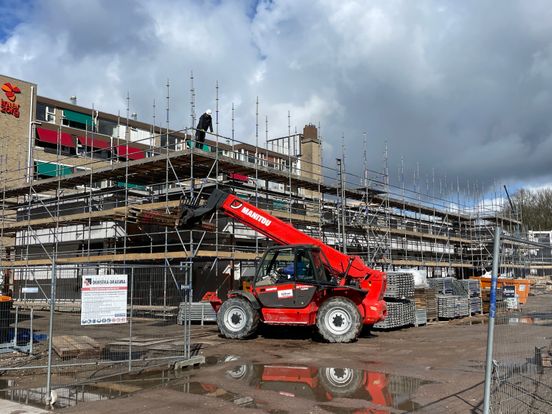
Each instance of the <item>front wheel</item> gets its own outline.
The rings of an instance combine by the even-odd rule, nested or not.
[[[355,341],[359,336],[362,326],[361,315],[355,303],[348,299],[343,297],[335,297],[328,300],[321,305],[318,311],[316,324],[319,332],[323,339],[329,342],[338,342],[343,343]]]
[[[222,304],[217,314],[217,323],[221,333],[224,337],[232,339],[245,339],[255,334],[259,323],[259,314],[248,300],[240,297],[235,297],[229,299]]]

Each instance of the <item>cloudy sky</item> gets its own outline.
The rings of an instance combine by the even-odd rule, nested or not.
[[[367,134],[369,168],[381,171],[387,141],[391,178],[396,182],[402,165],[407,186],[417,174],[419,182],[438,181],[484,188],[506,184],[514,188],[552,183],[552,8],[547,0],[384,1],[286,0],[263,1],[137,0],[0,0],[0,73],[38,83],[38,94],[66,101],[70,95],[78,96],[79,104],[110,112],[125,111],[128,91],[131,109],[142,121],[151,122],[153,99],[157,102],[158,121],[165,106],[167,78],[171,83],[170,126],[176,130],[190,125],[190,71],[194,72],[198,111],[215,107],[215,84],[219,82],[220,134],[231,135],[231,104],[236,106],[236,138],[254,143],[256,96],[260,100],[261,134],[264,138],[264,118],[268,117],[270,136],[286,135],[290,110],[292,129],[309,123],[320,124],[325,144],[325,163],[334,166],[344,138],[347,171],[360,173],[363,165],[363,133]]]

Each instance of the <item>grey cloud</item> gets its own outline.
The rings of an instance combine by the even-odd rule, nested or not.
[[[552,9],[547,1],[416,1],[260,1],[254,14],[249,1],[85,1],[54,0],[37,3],[0,46],[1,72],[39,82],[39,93],[61,99],[77,94],[82,104],[110,111],[124,110],[126,92],[130,91],[132,112],[138,112],[141,120],[152,121],[152,101],[156,98],[158,123],[164,122],[165,80],[171,79],[171,126],[180,128],[189,125],[189,73],[194,70],[198,112],[215,105],[215,81],[220,81],[220,133],[230,135],[230,104],[236,103],[236,135],[252,142],[255,129],[255,98],[260,97],[261,131],[264,135],[264,116],[268,116],[271,136],[287,133],[287,110],[292,112],[292,129],[308,122],[320,123],[326,144],[328,165],[338,155],[344,133],[348,170],[360,174],[363,163],[363,132],[369,134],[368,165],[375,170],[382,170],[385,141],[389,148],[389,169],[395,182],[402,157],[409,177],[419,163],[421,178],[434,173],[451,181],[478,182],[485,186],[495,181],[541,185],[551,178],[552,94]]]

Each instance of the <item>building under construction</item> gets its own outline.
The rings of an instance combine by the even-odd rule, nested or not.
[[[522,234],[521,220],[481,208],[463,208],[457,203],[389,185],[388,172],[365,171],[362,177],[346,174],[342,163],[333,168],[323,166],[321,140],[314,125],[306,125],[302,132],[281,137],[263,137],[261,145],[253,145],[214,131],[202,145],[195,145],[193,129],[175,130],[138,121],[128,113],[123,117],[80,106],[39,96],[36,85],[0,75],[2,87],[2,111],[0,115],[1,221],[0,268],[4,291],[12,290],[14,298],[20,298],[24,286],[40,286],[39,293],[24,294],[38,300],[48,290],[49,268],[55,263],[62,300],[78,300],[82,275],[110,272],[129,266],[140,266],[142,273],[150,265],[192,269],[193,299],[198,302],[206,292],[216,290],[223,293],[249,275],[257,259],[272,241],[217,213],[211,219],[211,226],[192,230],[179,229],[170,218],[182,204],[200,205],[214,188],[226,189],[338,249],[361,256],[371,267],[385,269],[414,268],[427,272],[428,277],[451,275],[466,277],[484,272],[491,264],[493,228],[498,224],[508,233]],[[151,306],[176,306],[184,282],[166,270],[161,279],[153,278],[142,303]],[[530,264],[527,248],[507,242],[502,264],[504,269],[521,275],[540,265],[534,260]],[[165,223],[149,223],[143,218],[153,211],[168,218]]]

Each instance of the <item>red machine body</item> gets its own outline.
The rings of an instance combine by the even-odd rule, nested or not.
[[[349,256],[304,233],[292,226],[232,194],[228,194],[226,198],[220,204],[220,209],[227,215],[255,230],[281,245],[309,245],[318,247],[328,260],[327,268],[339,277],[339,286],[332,289],[330,294],[335,295],[347,296],[356,303],[363,318],[364,324],[370,325],[382,320],[386,315],[386,307],[383,297],[386,286],[386,277],[384,272],[372,269],[365,265],[361,258],[357,256]],[[327,295],[315,295],[314,300],[307,307],[290,309],[284,308],[262,308],[263,322],[271,324],[288,324],[311,325],[315,323],[318,306],[323,300],[327,299]],[[270,287],[278,292],[293,290],[309,289],[309,286],[285,284]],[[266,292],[266,287],[254,287],[254,293],[258,296]],[[351,290],[348,286],[352,279],[362,292]]]
[[[277,218],[232,194],[217,189],[211,194],[205,206],[181,209],[179,225],[186,226],[201,224],[202,218],[218,209],[230,217],[276,242],[279,246],[268,248],[257,269],[254,281],[248,290],[235,290],[228,293],[228,299],[224,302],[215,295],[209,294],[209,300],[217,312],[217,322],[224,336],[240,340],[253,335],[259,321],[267,324],[316,326],[324,338],[331,342],[349,342],[356,339],[363,325],[371,325],[384,319],[387,311],[383,297],[386,287],[386,275],[365,265],[360,257],[346,255]]]

